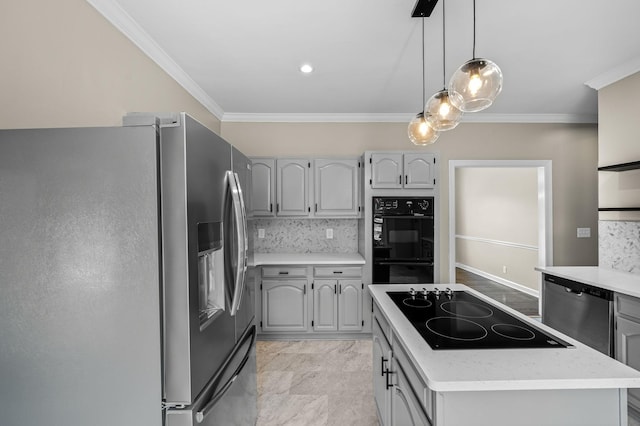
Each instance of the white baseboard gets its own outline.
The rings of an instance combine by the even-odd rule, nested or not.
[[[456,267],[467,271],[483,277],[490,280],[494,281],[506,286],[522,292],[533,296],[539,298],[539,291],[532,289],[522,285],[488,273],[470,266],[459,263],[456,263]]]

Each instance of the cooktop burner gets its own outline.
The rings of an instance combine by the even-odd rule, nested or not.
[[[515,348],[554,348],[571,346],[566,343],[532,326],[504,311],[465,291],[440,290],[436,288],[432,290],[387,292],[387,294],[433,349],[492,349]]]

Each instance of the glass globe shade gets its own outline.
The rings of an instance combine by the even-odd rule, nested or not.
[[[430,126],[429,122],[425,119],[424,115],[421,111],[409,124],[408,129],[408,134],[409,138],[413,144],[421,146],[432,144],[438,139],[439,133]]]
[[[452,76],[450,81],[448,90],[450,101],[454,106],[464,112],[475,112],[483,110],[490,106],[502,90],[503,76],[501,70],[493,61],[479,58],[475,58],[460,66]]]
[[[445,131],[455,128],[459,123],[462,117],[463,112],[450,102],[448,90],[444,89],[430,97],[425,106],[426,119],[434,130],[439,131]]]

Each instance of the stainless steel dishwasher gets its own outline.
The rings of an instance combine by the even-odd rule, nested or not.
[[[544,274],[542,294],[542,322],[551,327],[609,356],[613,356],[613,292],[586,284],[551,275]]]

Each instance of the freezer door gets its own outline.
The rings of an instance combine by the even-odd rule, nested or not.
[[[165,399],[167,403],[190,404],[220,368],[235,345],[235,319],[229,314],[230,305],[219,298],[220,269],[227,254],[225,236],[230,232],[223,218],[225,195],[227,191],[226,173],[231,167],[231,146],[214,133],[187,115],[181,114],[180,126],[163,128],[161,133],[162,183],[162,221],[165,309],[164,345],[165,349]],[[202,280],[201,273],[210,274],[205,282],[210,283],[208,295],[213,295],[211,317],[203,320],[201,314]],[[222,239],[222,252],[217,242]],[[229,278],[224,275],[223,283]]]
[[[159,226],[158,141],[155,127],[147,126],[132,128],[89,128],[0,131],[0,423],[4,426],[41,425],[159,425],[162,421],[160,403],[162,396]]]
[[[209,426],[232,425],[254,425],[257,418],[257,395],[255,347],[256,327],[252,324],[245,332],[221,370],[211,381],[190,407],[179,409],[170,409],[166,411],[166,426],[193,426],[198,425]]]

